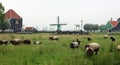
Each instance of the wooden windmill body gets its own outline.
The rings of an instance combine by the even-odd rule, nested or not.
[[[68,25],[66,24],[60,24],[59,15],[57,18],[58,23],[57,21],[57,24],[50,24],[50,26],[57,26],[57,28],[56,32],[59,34],[61,31],[61,26],[64,25]]]

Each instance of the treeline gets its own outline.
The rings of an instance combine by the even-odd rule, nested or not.
[[[94,24],[88,23],[86,23],[84,26],[84,30],[88,32],[101,32],[105,31],[105,26],[107,26],[103,24],[103,25]]]

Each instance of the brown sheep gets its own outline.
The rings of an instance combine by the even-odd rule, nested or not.
[[[20,39],[13,39],[9,41],[14,45],[17,45],[22,44],[22,40]]]

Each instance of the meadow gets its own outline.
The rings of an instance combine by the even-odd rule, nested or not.
[[[117,39],[116,40],[114,43],[112,52],[108,51],[110,50],[111,42],[112,41],[108,38],[109,39],[104,39],[104,34],[100,34],[96,33],[88,35],[80,35],[76,34],[68,35],[56,35],[60,38],[59,39],[58,41],[53,41],[49,40],[49,36],[54,36],[53,34],[39,33],[35,34],[0,34],[0,39],[5,39],[9,41],[10,40],[15,38],[26,39],[30,39],[32,42],[32,44],[28,45],[20,44],[22,45],[13,45],[9,43],[6,45],[0,45],[0,65],[120,65],[120,52],[116,51],[116,46],[120,44],[120,35],[111,35],[109,36],[113,36]],[[90,57],[86,57],[85,54],[85,48],[84,48],[86,44],[90,43],[92,42],[96,42],[100,44],[100,50],[99,50],[97,55],[94,54],[94,55]],[[70,47],[70,42],[76,39],[77,38],[81,41],[80,48],[78,49],[72,50]],[[33,44],[33,41],[37,40],[38,40],[42,42],[42,44],[38,45]],[[88,37],[88,36],[92,38],[92,41],[87,41],[86,37]]]

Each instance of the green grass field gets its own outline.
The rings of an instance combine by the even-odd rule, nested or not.
[[[117,52],[116,50],[116,46],[120,44],[120,35],[111,35],[114,36],[116,38],[116,42],[114,43],[113,52],[111,52],[109,51],[111,43],[111,40],[109,39],[103,39],[104,34],[99,34],[81,35],[77,35],[79,34],[73,35],[56,35],[59,37],[59,41],[52,41],[48,39],[49,36],[53,36],[53,34],[47,34],[41,33],[39,34],[0,34],[0,39],[5,39],[9,41],[10,40],[14,38],[29,39],[33,42],[32,43],[31,45],[23,45],[25,44],[19,45],[13,45],[9,43],[8,45],[0,45],[0,65],[120,65],[120,52]],[[99,51],[98,54],[99,55],[94,55],[91,57],[86,57],[85,54],[85,50],[84,46],[91,42],[98,42],[100,45],[101,46]],[[72,50],[69,45],[72,40],[76,39],[77,37],[81,42],[80,48],[78,49]],[[40,45],[35,45],[34,46],[33,41],[38,40],[42,42],[42,44]],[[89,42],[87,41],[86,37],[90,36],[93,40]]]

